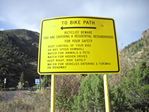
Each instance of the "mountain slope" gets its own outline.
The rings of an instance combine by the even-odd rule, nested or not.
[[[147,30],[142,33],[142,37],[137,41],[132,43],[124,48],[120,53],[120,58],[121,68],[120,75],[112,75],[112,78],[110,79],[111,83],[111,85],[116,84],[122,81],[120,80],[123,80],[123,76],[127,75],[128,73],[129,72],[143,62],[145,62],[147,67],[149,67],[149,29]]]
[[[121,52],[121,58],[124,59],[125,63],[129,64],[127,65],[129,69],[131,69],[135,66],[137,66],[135,65],[143,61],[145,61],[148,65],[149,63],[149,29],[145,31],[142,33],[142,35],[141,39],[131,44],[124,48]],[[123,65],[122,68],[124,67]],[[123,61],[122,62],[123,64]]]
[[[36,32],[34,32],[22,29],[18,29],[20,30],[12,30],[0,31],[0,80],[2,85],[4,78],[8,79],[7,80],[7,87],[16,87],[19,81],[21,76],[19,75],[23,74],[26,81],[28,81],[30,86],[33,85],[34,79],[37,75],[36,69],[37,63],[37,53],[38,47],[37,49],[38,41],[38,35],[40,35]]]
[[[149,47],[149,29],[145,31],[142,33],[142,35],[141,39],[129,45],[122,50],[121,55],[123,57],[128,58],[126,59],[130,61],[128,62],[134,65],[139,62],[143,60],[147,60],[148,62],[149,57],[148,59]]]

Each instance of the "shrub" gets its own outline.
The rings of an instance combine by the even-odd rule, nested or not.
[[[104,109],[104,100],[103,83],[103,78],[102,80],[101,76],[95,75],[90,75],[86,76],[84,79],[83,78],[81,82],[79,94],[74,97],[74,103],[72,107],[72,111],[75,112],[94,112],[103,111]]]
[[[112,94],[113,109],[115,112],[120,111],[126,112],[129,111],[140,111],[147,112],[149,109],[149,102],[148,104],[149,98],[149,68],[146,64],[146,62],[143,62],[127,73],[124,78],[118,86],[114,87],[113,86],[112,92],[113,96]]]

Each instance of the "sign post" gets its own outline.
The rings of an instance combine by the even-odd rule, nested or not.
[[[62,74],[69,73],[73,74],[74,73],[80,75],[78,74],[85,73],[97,73],[102,74],[115,73],[113,74],[119,73],[120,70],[119,59],[118,49],[116,35],[114,19],[110,18],[88,17],[84,17],[78,16],[80,17],[63,17],[48,19],[43,20],[41,26],[41,31],[39,43],[38,62],[38,73],[41,75],[51,75],[51,112],[55,112],[55,76],[53,75]],[[109,100],[107,75],[104,75],[104,82],[105,100],[106,112],[110,112]]]
[[[108,84],[108,77],[105,73],[103,77],[104,85],[104,91],[105,105],[105,112],[110,112],[110,101],[109,97]]]
[[[5,89],[7,79],[5,77],[4,79],[4,91]]]
[[[51,76],[51,105],[50,112],[55,112],[55,95],[56,97],[55,90],[55,84],[56,86],[55,79],[55,75],[53,73]]]

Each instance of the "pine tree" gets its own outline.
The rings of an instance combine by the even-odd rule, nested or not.
[[[80,90],[78,95],[74,97],[74,104],[72,108],[73,112],[94,112],[103,111],[104,109],[104,98],[103,85],[103,81],[101,77],[102,76],[94,75],[88,75],[90,76],[86,76],[81,82]]]

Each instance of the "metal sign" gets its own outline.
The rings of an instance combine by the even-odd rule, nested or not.
[[[47,19],[42,21],[41,27],[41,31],[39,43],[38,66],[38,73],[41,75],[46,74],[48,75],[52,73],[117,73],[120,71],[119,60],[118,50],[117,43],[115,27],[114,20],[110,18],[87,17],[61,17],[59,18]]]
[[[36,85],[40,84],[40,79],[35,79],[35,83]]]

